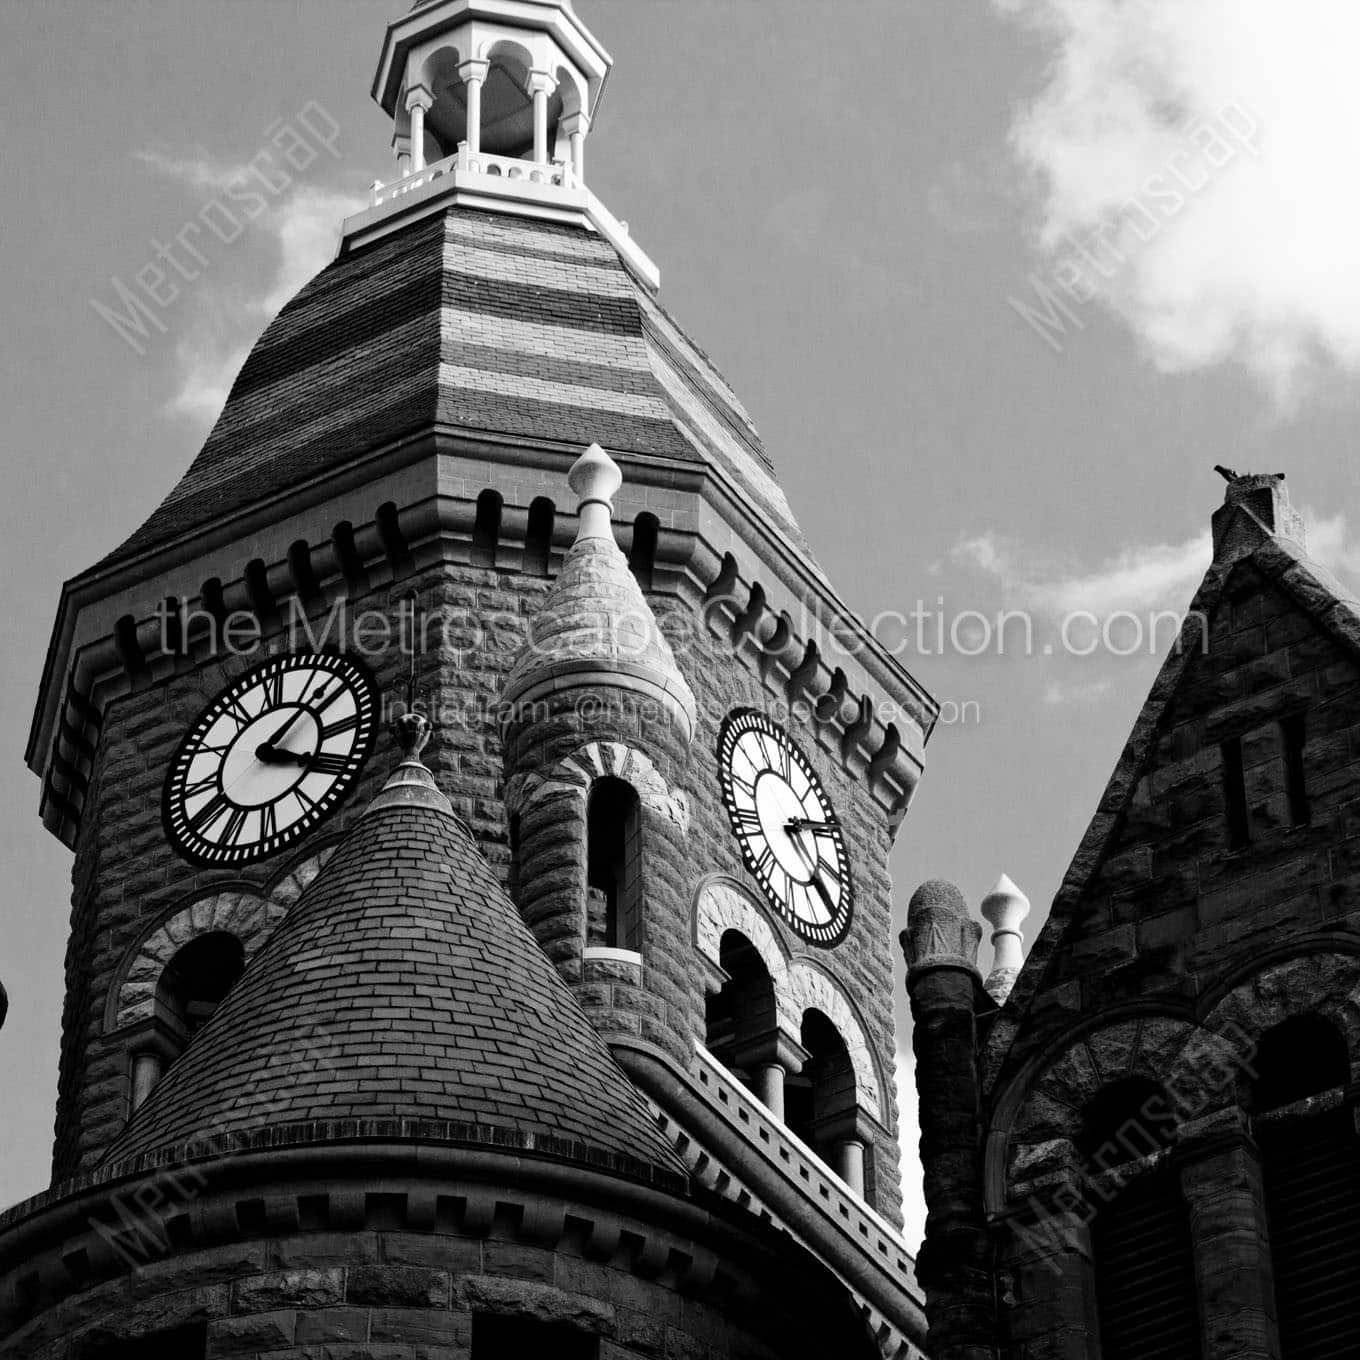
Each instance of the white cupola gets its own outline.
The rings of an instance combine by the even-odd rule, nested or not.
[[[394,121],[393,145],[403,172],[417,172],[466,148],[466,155],[483,167],[505,161],[528,163],[544,177],[567,166],[574,181],[583,182],[585,140],[612,62],[607,52],[576,16],[570,0],[427,0],[389,27],[373,89],[374,97]]]
[[[631,239],[627,223],[616,218],[585,185],[585,146],[612,63],[611,56],[578,18],[570,0],[425,0],[387,28],[372,93],[394,124],[392,142],[397,161],[395,178],[374,182],[369,207],[345,221],[341,254],[448,208],[468,208],[586,227],[608,240],[635,275],[654,290],[660,285],[657,267]]]

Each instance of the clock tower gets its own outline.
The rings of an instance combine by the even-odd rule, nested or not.
[[[392,121],[393,174],[339,230],[337,258],[286,305],[253,348],[203,449],[141,528],[64,588],[28,746],[46,827],[74,852],[73,892],[52,1191],[0,1219],[1,1355],[108,1355],[238,1355],[355,1338],[355,1357],[437,1337],[429,1354],[485,1357],[550,1342],[565,1354],[729,1353],[918,1355],[924,1326],[901,1224],[892,1010],[890,847],[920,775],[937,705],[857,620],[813,560],[750,416],[661,301],[659,268],[588,186],[586,146],[612,60],[568,0],[428,0],[388,26],[372,93]],[[174,1256],[200,1298],[161,1309],[157,1332],[126,1290],[128,1203],[156,1221],[152,1276]],[[783,1322],[742,1322],[776,1298]],[[643,1340],[644,1323],[689,1339]]]

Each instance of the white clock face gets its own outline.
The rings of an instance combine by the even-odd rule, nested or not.
[[[240,678],[203,712],[183,741],[167,773],[162,810],[169,838],[187,858],[204,865],[236,865],[260,859],[300,839],[335,810],[362,770],[376,731],[377,691],[367,669],[346,656],[315,654],[272,658]]]
[[[814,943],[834,946],[848,930],[853,900],[851,875],[841,827],[812,765],[784,731],[755,710],[738,710],[725,719],[719,740],[719,761],[724,801],[747,866],[760,885],[768,901],[795,930]]]

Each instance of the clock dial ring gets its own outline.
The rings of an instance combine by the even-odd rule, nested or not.
[[[162,799],[163,822],[169,840],[184,858],[203,866],[231,866],[254,862],[295,843],[336,812],[362,771],[376,735],[378,692],[370,670],[356,658],[336,652],[274,656],[240,676],[206,707],[185,734],[167,772]]]
[[[815,768],[788,734],[756,709],[738,709],[725,718],[718,740],[719,771],[724,803],[747,868],[759,885],[767,901],[790,927],[812,943],[827,947],[838,944],[848,930],[853,907],[853,885],[843,831]]]

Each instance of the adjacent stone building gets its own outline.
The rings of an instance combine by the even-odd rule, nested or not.
[[[981,928],[950,884],[929,883],[916,892],[903,940],[909,965],[929,1223],[920,1261],[935,1360],[1315,1360],[1360,1354],[1360,1160],[1356,1108],[1360,1034],[1360,602],[1307,555],[1304,529],[1279,476],[1231,476],[1225,503],[1213,518],[1214,559],[1022,971],[983,983],[976,964]]]
[[[920,1356],[926,1328],[900,1213],[887,854],[920,775],[936,702],[870,637],[859,628],[809,552],[752,422],[716,369],[658,301],[659,270],[587,185],[586,149],[611,59],[568,0],[430,0],[388,26],[373,94],[392,119],[396,173],[342,229],[338,257],[283,308],[252,350],[205,445],[168,497],[127,541],[64,588],[28,749],[47,828],[74,852],[73,893],[52,1186],[0,1217],[0,1357],[87,1360],[461,1360],[539,1354],[599,1360]]]

